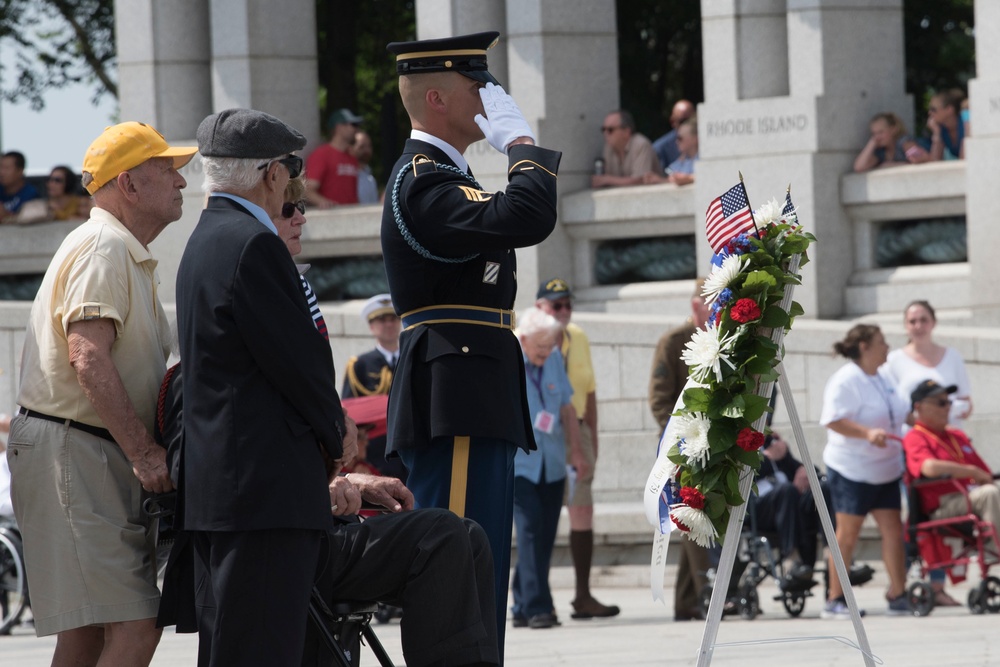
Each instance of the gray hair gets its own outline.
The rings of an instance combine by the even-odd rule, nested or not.
[[[235,193],[248,192],[256,186],[262,177],[262,171],[258,167],[266,160],[259,158],[246,158],[212,157],[201,156],[205,175],[204,186],[205,192],[226,192]]]
[[[553,317],[536,306],[532,306],[521,313],[517,318],[517,327],[514,333],[521,338],[529,338],[541,333],[546,333],[554,336],[556,334],[561,331],[562,327],[561,323]]]

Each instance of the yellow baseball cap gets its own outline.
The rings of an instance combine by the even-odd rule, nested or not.
[[[174,167],[179,169],[188,163],[197,151],[197,147],[170,147],[163,136],[151,126],[140,122],[129,121],[105,128],[103,132],[88,148],[82,165],[83,183],[89,193],[93,194],[104,185],[122,173],[138,166],[149,159],[156,157],[170,157],[174,159]]]

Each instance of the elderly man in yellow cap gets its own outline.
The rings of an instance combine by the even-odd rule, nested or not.
[[[83,184],[96,202],[89,220],[67,236],[52,260],[34,302],[24,344],[18,398],[19,414],[12,420],[8,451],[15,513],[22,534],[37,635],[59,634],[52,665],[149,665],[161,634],[154,624],[159,602],[152,530],[140,510],[143,491],[164,492],[172,488],[162,448],[151,437],[156,400],[171,341],[167,317],[156,295],[158,280],[148,246],[167,225],[181,217],[184,178],[177,172],[197,153],[195,148],[171,147],[154,128],[136,121],[108,127],[90,146],[83,161]]]

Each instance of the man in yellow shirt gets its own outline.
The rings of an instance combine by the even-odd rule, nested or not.
[[[573,305],[571,288],[563,279],[555,278],[541,283],[536,296],[536,306],[557,319],[564,326],[558,342],[566,365],[566,371],[573,390],[572,402],[579,419],[581,445],[589,466],[589,474],[576,478],[569,476],[567,505],[570,519],[570,544],[576,579],[576,598],[572,603],[574,610],[573,619],[616,616],[620,611],[618,606],[601,604],[591,595],[589,581],[593,551],[593,509],[592,482],[598,453],[596,387],[596,380],[590,352],[589,340],[581,328],[570,322]]]

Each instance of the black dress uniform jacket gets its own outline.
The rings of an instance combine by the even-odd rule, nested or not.
[[[326,529],[332,526],[326,472],[320,448],[332,459],[341,457],[344,426],[330,347],[314,326],[295,266],[282,240],[233,200],[213,196],[188,242],[178,271],[177,288],[178,333],[183,368],[184,428],[178,485],[182,528],[203,531],[240,531],[279,528],[300,529]]]
[[[388,394],[392,379],[392,370],[385,358],[377,348],[357,357],[353,357],[348,360],[341,394],[342,398],[346,398]]]
[[[399,314],[428,306],[463,305],[512,310],[516,292],[516,248],[537,245],[553,231],[556,220],[556,178],[561,153],[534,146],[516,145],[509,150],[508,186],[503,193],[483,192],[461,173],[441,150],[425,142],[409,139],[390,176],[381,229],[382,249],[393,303]],[[390,395],[388,450],[428,445],[434,437],[464,435],[502,439],[528,450],[536,448],[526,401],[523,356],[515,336],[508,329],[472,324],[451,323],[416,326],[401,333],[400,354]],[[393,212],[393,190],[400,170],[404,170],[398,197],[401,221]]]

